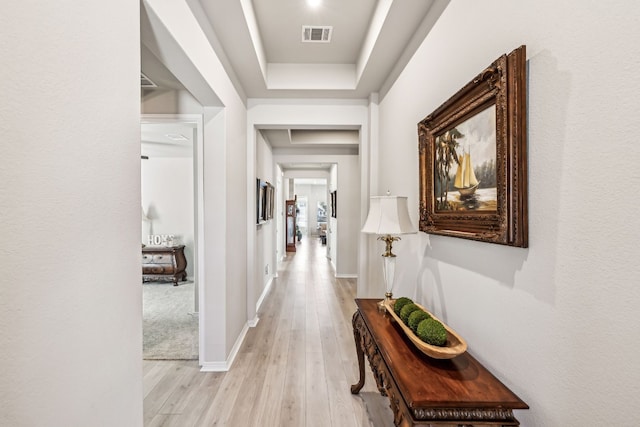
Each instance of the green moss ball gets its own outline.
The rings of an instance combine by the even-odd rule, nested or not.
[[[416,333],[420,339],[428,344],[439,346],[445,346],[446,340],[447,335],[446,330],[442,324],[438,321],[432,318],[427,318],[429,319],[422,320],[418,325]]]
[[[401,310],[406,304],[413,303],[413,302],[410,298],[404,297],[400,297],[395,301],[394,308],[394,312],[399,316],[400,316],[400,312]]]
[[[415,310],[409,315],[407,324],[413,332],[416,332],[418,326],[421,321],[427,319],[431,317],[429,314],[422,310]]]
[[[401,310],[400,313],[400,317],[402,321],[406,324],[407,324],[408,320],[408,318],[412,312],[417,311],[415,310],[420,310],[420,307],[413,303],[408,303],[410,304],[406,304]]]

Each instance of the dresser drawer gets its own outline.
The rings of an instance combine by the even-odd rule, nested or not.
[[[177,270],[170,264],[148,264],[143,266],[143,274],[174,274]]]
[[[154,254],[152,257],[152,263],[159,264],[172,264],[174,259],[172,254]]]
[[[143,282],[148,281],[172,281],[177,287],[177,282],[186,280],[186,268],[187,264],[184,252],[184,245],[168,247],[142,247],[142,270]]]
[[[143,264],[173,264],[174,258],[172,254],[143,254],[142,259]]]

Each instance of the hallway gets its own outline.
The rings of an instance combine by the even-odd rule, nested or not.
[[[287,259],[279,264],[278,275],[258,314],[260,319],[257,326],[250,329],[230,371],[223,373],[200,373],[197,361],[144,361],[144,426],[258,426],[263,427],[296,426],[392,426],[392,416],[386,399],[379,396],[368,367],[365,387],[357,397],[350,394],[350,385],[357,381],[357,362],[350,318],[356,309],[354,301],[356,283],[355,279],[335,279],[325,248],[318,238],[306,237],[297,246],[297,252],[288,254]]]

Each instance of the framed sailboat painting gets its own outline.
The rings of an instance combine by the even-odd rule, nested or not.
[[[521,247],[528,247],[526,125],[526,47],[522,46],[509,54],[501,56],[437,109],[418,124],[420,187],[420,230],[428,233],[451,236]]]

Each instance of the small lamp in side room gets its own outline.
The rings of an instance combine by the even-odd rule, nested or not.
[[[149,230],[148,234],[150,234],[151,230],[150,228],[151,226],[151,222],[150,218],[148,218],[144,211],[144,209],[141,205],[141,219],[142,223],[149,223]],[[145,232],[146,231],[143,226],[142,230],[143,236]],[[143,242],[142,243],[142,247],[145,247],[144,240],[144,238],[142,238]]]
[[[396,255],[392,253],[392,243],[401,239],[396,235],[417,233],[417,231],[411,222],[408,210],[407,197],[399,196],[391,196],[388,191],[386,196],[372,196],[370,199],[370,206],[368,216],[361,231],[364,233],[375,234],[379,236],[377,240],[383,240],[386,244],[386,248],[382,256],[384,260],[383,267],[384,279],[386,292],[385,299],[379,302],[378,306],[381,311],[386,311],[385,306],[385,301],[391,300],[394,282]]]

